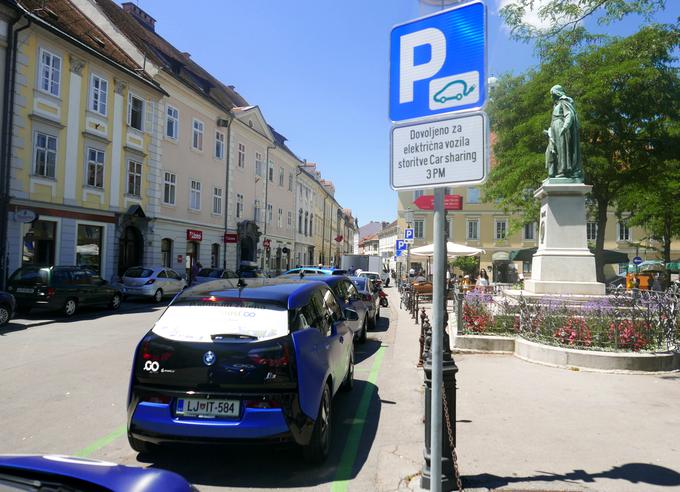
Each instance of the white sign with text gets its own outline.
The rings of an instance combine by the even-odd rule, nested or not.
[[[393,126],[391,137],[391,187],[396,190],[415,189],[459,185],[481,184],[486,178],[488,173],[488,134],[486,113],[476,112],[467,114],[454,116],[444,119]]]

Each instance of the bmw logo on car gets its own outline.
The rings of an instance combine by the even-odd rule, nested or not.
[[[206,366],[210,366],[214,364],[216,360],[215,352],[209,351],[203,355],[203,362],[204,362]]]

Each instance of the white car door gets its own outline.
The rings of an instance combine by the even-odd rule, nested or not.
[[[176,293],[182,290],[185,285],[184,281],[175,271],[171,269],[167,269],[167,273],[169,282],[172,282],[173,288],[173,293]]]

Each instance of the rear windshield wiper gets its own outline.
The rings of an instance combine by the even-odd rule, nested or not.
[[[215,334],[211,336],[212,340],[216,342],[227,341],[245,341],[256,340],[259,338],[251,335],[241,334]]]

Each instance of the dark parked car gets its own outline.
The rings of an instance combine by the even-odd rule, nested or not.
[[[220,268],[202,268],[198,273],[195,279],[195,284],[198,284],[216,280],[219,279],[231,279],[238,278],[238,274],[233,271]]]
[[[197,490],[183,478],[175,473],[155,468],[130,467],[110,462],[57,454],[49,455],[0,455],[0,491],[61,491],[66,492],[89,491],[182,492],[192,492]]]
[[[350,277],[357,288],[359,294],[366,304],[368,311],[368,320],[370,328],[375,328],[378,319],[380,315],[380,298],[378,294],[378,288],[370,278],[362,276],[360,277]]]
[[[75,266],[55,266],[51,267],[25,266],[15,271],[9,279],[8,291],[16,297],[17,311],[26,313],[35,308],[41,308],[61,311],[65,316],[69,317],[73,315],[79,307],[86,306],[100,305],[107,306],[114,310],[120,307],[122,296],[119,290],[100,277],[91,269]]]
[[[4,292],[0,292],[0,327],[6,324],[13,318],[16,307],[15,297],[11,294]]]
[[[323,283],[281,279],[218,280],[187,289],[175,298],[151,330],[142,339],[135,352],[128,401],[128,437],[131,447],[138,452],[151,452],[159,445],[172,442],[293,442],[301,446],[308,461],[319,462],[325,460],[330,450],[332,398],[340,388],[351,389],[354,375],[354,353],[351,333],[347,321],[358,319],[357,313],[350,310],[343,312],[331,290]]]

